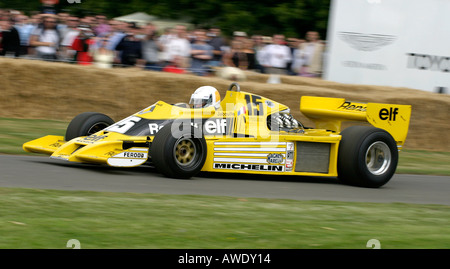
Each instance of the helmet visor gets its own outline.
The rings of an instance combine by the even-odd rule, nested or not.
[[[207,99],[201,98],[197,98],[191,97],[189,104],[192,104],[194,108],[202,108],[208,106],[212,103],[212,101],[211,97]]]

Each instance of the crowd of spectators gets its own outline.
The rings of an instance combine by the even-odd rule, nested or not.
[[[272,36],[250,35],[241,31],[235,31],[232,37],[227,38],[223,36],[220,29],[216,27],[208,29],[189,29],[181,24],[169,29],[160,29],[150,22],[144,25],[111,19],[103,15],[77,17],[67,13],[45,14],[37,11],[28,15],[16,10],[0,10],[0,55],[4,56],[67,62],[85,65],[95,65],[103,68],[122,67],[140,67],[148,70],[181,73],[191,73],[201,76],[208,76],[215,67],[228,66],[262,73],[321,77],[325,41],[320,40],[318,32],[312,31],[307,33],[305,39],[287,37],[279,33]]]

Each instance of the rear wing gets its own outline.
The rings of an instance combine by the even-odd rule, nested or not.
[[[300,103],[300,111],[309,118],[316,124],[316,128],[331,130],[339,133],[341,130],[341,122],[346,121],[361,121],[368,122],[375,127],[383,129],[390,133],[400,147],[404,144],[408,131],[411,112],[411,106],[407,105],[372,103],[359,103],[348,101],[342,98],[332,98],[320,97],[302,96]]]

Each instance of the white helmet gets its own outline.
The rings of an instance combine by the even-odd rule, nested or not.
[[[191,98],[189,104],[193,104],[194,109],[195,108],[205,108],[210,106],[214,106],[217,108],[220,102],[220,95],[217,89],[211,86],[202,86],[197,89],[191,96]]]

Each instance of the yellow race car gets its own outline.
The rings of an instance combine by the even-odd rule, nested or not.
[[[406,140],[412,106],[407,105],[368,103],[357,103],[338,98],[303,96],[300,100],[300,111],[315,123],[315,128],[306,127],[292,116],[288,107],[273,100],[240,90],[239,84],[233,82],[218,105],[205,108],[191,108],[187,103],[171,104],[160,101],[118,122],[101,113],[89,112],[78,115],[69,124],[65,137],[49,135],[23,144],[24,151],[49,154],[52,158],[75,162],[105,164],[116,167],[134,167],[145,164],[150,164],[167,177],[180,178],[189,178],[201,171],[215,172],[335,177],[348,184],[369,187],[379,187],[387,183],[395,172],[398,160],[398,152]],[[367,123],[349,127],[341,131],[341,121],[362,121]]]

